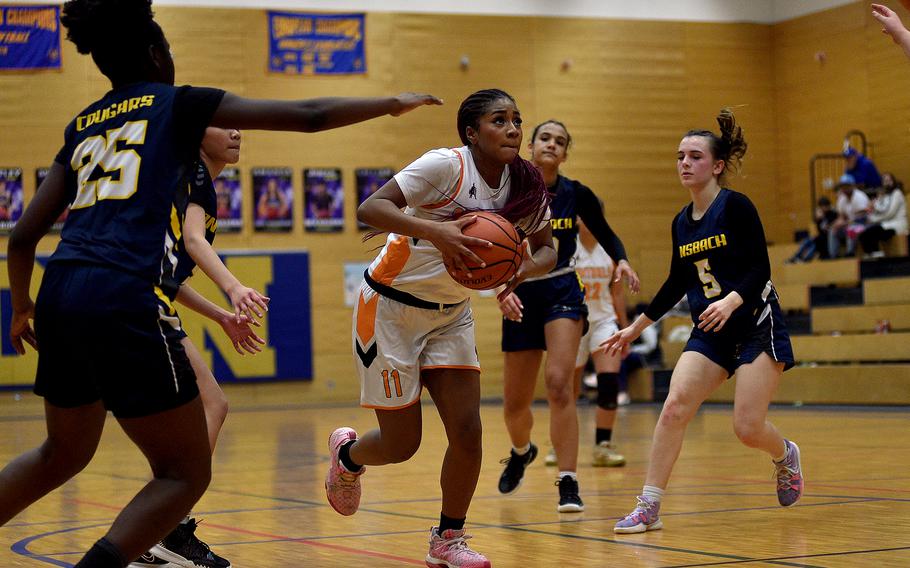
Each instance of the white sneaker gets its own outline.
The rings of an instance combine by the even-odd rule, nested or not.
[[[631,401],[629,393],[626,391],[620,391],[617,396],[617,406],[624,406],[629,405]]]
[[[551,447],[549,451],[545,457],[545,466],[557,466],[557,457],[555,452],[555,448]]]
[[[592,467],[620,467],[625,465],[626,461],[625,457],[617,452],[611,443],[604,441],[594,447],[592,459]]]

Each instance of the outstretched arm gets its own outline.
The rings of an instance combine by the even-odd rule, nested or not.
[[[888,7],[881,4],[872,4],[872,15],[882,26],[882,32],[892,38],[892,40],[900,46],[907,57],[910,58],[910,32],[905,28],[897,14]]]
[[[184,241],[188,253],[193,260],[211,280],[228,295],[234,309],[234,315],[237,323],[241,323],[241,315],[245,315],[251,321],[255,321],[254,316],[261,318],[268,309],[269,298],[251,288],[244,286],[227,268],[205,237],[205,214],[203,208],[197,204],[191,202],[187,208],[184,225]]]
[[[226,128],[291,131],[314,132],[342,127],[386,115],[398,116],[424,105],[442,105],[442,100],[434,96],[425,94],[403,93],[394,97],[370,98],[346,98],[338,97],[288,101],[245,98],[226,92],[211,120],[210,125]]]

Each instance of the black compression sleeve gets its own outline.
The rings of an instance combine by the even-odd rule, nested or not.
[[[621,240],[608,224],[602,212],[601,206],[596,196],[591,189],[579,183],[576,187],[576,194],[577,212],[580,217],[599,243],[616,263],[627,259],[627,255]]]

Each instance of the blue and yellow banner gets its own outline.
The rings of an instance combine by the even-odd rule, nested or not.
[[[311,14],[268,11],[270,47],[269,58],[269,70],[278,73],[305,75],[342,74],[362,74],[366,72],[366,63],[364,51],[365,21],[364,14]]]
[[[18,6],[0,5],[0,70],[60,69],[61,65],[60,50],[60,6]]]
[[[222,254],[225,264],[244,284],[262,292],[270,298],[269,311],[255,332],[267,342],[257,355],[239,355],[218,323],[203,317],[177,303],[177,308],[187,335],[200,352],[219,382],[254,382],[292,380],[311,380],[313,373],[309,256],[307,252],[251,252]],[[30,346],[26,346],[27,354],[23,356],[16,355],[9,338],[12,311],[6,260],[0,256],[0,389],[17,388],[31,388],[34,382],[38,356]],[[199,269],[187,283],[205,297],[231,311],[229,300]],[[32,299],[36,297],[48,255],[37,257],[32,280]]]

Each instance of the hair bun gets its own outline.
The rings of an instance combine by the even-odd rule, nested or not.
[[[145,29],[153,19],[152,4],[151,0],[69,0],[63,5],[61,23],[68,29],[67,38],[74,43],[79,53],[87,54],[93,52],[101,45],[108,45],[122,37],[134,35],[135,31]]]

